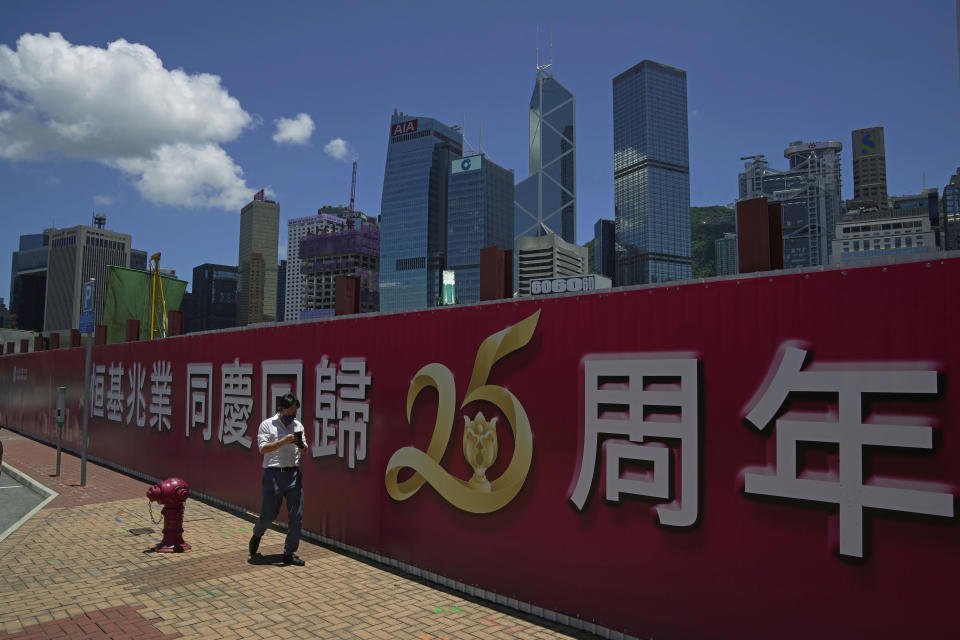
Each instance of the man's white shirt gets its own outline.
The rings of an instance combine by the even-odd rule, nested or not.
[[[295,419],[288,425],[284,425],[278,414],[262,422],[259,427],[257,440],[259,449],[263,455],[262,467],[290,467],[299,465],[302,456],[295,444],[284,445],[268,453],[263,453],[264,445],[278,441],[287,435],[298,431],[302,433],[305,445],[307,441],[303,424]]]

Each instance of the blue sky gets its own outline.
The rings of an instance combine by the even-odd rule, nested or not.
[[[917,193],[922,185],[942,187],[960,164],[960,81],[955,0],[674,1],[368,2],[61,2],[5,0],[0,23],[0,294],[9,303],[10,256],[21,234],[91,222],[93,210],[107,215],[109,229],[132,234],[134,248],[163,253],[162,263],[189,281],[193,267],[205,262],[237,264],[239,205],[262,187],[281,204],[281,247],[285,247],[285,220],[315,213],[319,205],[348,203],[352,157],[359,159],[358,209],[378,215],[390,117],[394,109],[459,125],[465,114],[468,139],[476,146],[481,124],[485,152],[521,180],[527,176],[528,105],[535,75],[535,40],[540,25],[541,60],[549,59],[552,29],[554,74],[577,98],[578,242],[589,241],[596,218],[613,216],[611,78],[648,58],[687,70],[692,205],[726,204],[735,200],[741,156],[765,153],[774,167],[784,168],[783,150],[790,140],[841,140],[845,199],[852,196],[851,129],[884,125],[890,194]],[[277,136],[280,119],[288,119],[285,136]]]

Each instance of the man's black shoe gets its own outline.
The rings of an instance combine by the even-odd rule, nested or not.
[[[282,560],[283,564],[288,565],[303,566],[305,565],[305,561],[295,554],[290,554],[288,555],[284,555]]]
[[[249,553],[251,557],[260,555],[257,553],[261,539],[261,536],[253,535],[249,542]]]

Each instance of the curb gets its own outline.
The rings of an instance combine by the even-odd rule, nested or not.
[[[17,521],[4,531],[0,532],[0,542],[15,531],[24,524],[35,514],[47,505],[48,503],[60,494],[34,480],[33,478],[11,466],[7,463],[1,463],[0,469],[22,484],[27,488],[44,498],[42,501]]]

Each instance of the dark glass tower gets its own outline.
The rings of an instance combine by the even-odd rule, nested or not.
[[[687,279],[692,276],[687,97],[685,71],[646,60],[613,78],[614,173],[617,262],[617,286]]]
[[[480,301],[480,251],[492,245],[504,250],[513,250],[513,238],[514,176],[513,171],[502,168],[481,154],[452,161],[449,179],[448,196],[447,249],[447,269],[455,271],[456,297],[458,303],[471,303]]]
[[[462,156],[462,137],[459,131],[430,118],[409,116],[395,111],[392,117],[384,178],[381,209],[380,278],[380,310],[388,312],[400,311],[435,306],[441,289],[441,275],[446,263],[447,205],[447,182],[451,161]]]
[[[276,312],[275,316],[277,321],[285,321],[285,310],[286,304],[285,295],[286,289],[287,267],[288,261],[284,259],[279,261],[278,271],[277,292]]]
[[[594,272],[609,277],[613,282],[615,275],[615,221],[607,219],[599,219],[594,226],[595,235],[593,248],[594,256]]]
[[[234,266],[205,263],[194,268],[192,274],[192,292],[189,313],[186,319],[187,332],[193,332],[229,328],[235,326],[238,291],[238,267]]]
[[[558,83],[548,71],[549,65],[537,66],[537,78],[530,104],[529,159],[530,176],[515,186],[515,237],[536,236],[552,232],[571,243],[576,243],[575,152],[575,99],[572,93]]]
[[[19,250],[12,253],[10,296],[10,313],[15,314],[18,328],[26,330],[42,331],[43,327],[49,245],[52,230],[47,230],[40,234],[21,235],[19,241]]]
[[[944,213],[945,235],[944,250],[955,250],[960,248],[960,167],[950,179],[949,183],[943,188],[942,200]],[[960,20],[960,12],[958,12],[958,20]]]

